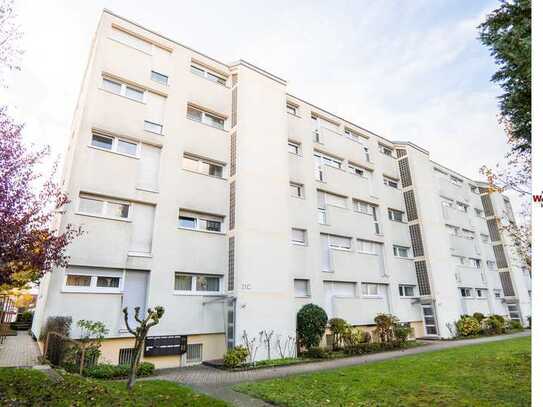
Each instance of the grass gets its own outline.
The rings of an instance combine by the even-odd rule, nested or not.
[[[530,336],[521,338],[478,345],[474,345],[410,356],[388,361],[272,380],[237,385],[234,389],[279,405],[301,407],[310,406],[494,406],[529,406],[531,394],[530,384],[531,354],[530,348],[531,342]]]
[[[67,374],[63,375],[64,381],[54,384],[41,372],[30,369],[0,368],[0,406],[106,406],[110,407],[123,406],[186,406],[209,407],[221,407],[229,405],[224,402],[196,393],[187,387],[161,380],[153,380],[137,382],[132,392],[126,391],[126,382],[109,382],[83,378],[77,375]]]

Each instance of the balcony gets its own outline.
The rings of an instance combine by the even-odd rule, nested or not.
[[[324,146],[324,149],[332,154],[342,157],[344,159],[353,161],[364,165],[371,169],[374,169],[374,164],[371,159],[372,153],[369,143],[359,142],[353,140],[349,138],[344,134],[335,131],[325,127],[321,127],[317,130],[313,130],[313,141]],[[366,152],[365,148],[369,149]]]
[[[458,236],[454,236],[450,235],[450,243],[451,253],[454,255],[475,258],[481,258],[481,250],[478,243],[475,239],[469,239]]]

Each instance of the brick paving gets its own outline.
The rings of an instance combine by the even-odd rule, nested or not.
[[[259,407],[264,406],[271,406],[267,402],[233,391],[232,386],[239,383],[277,378],[298,374],[308,373],[393,359],[404,356],[436,351],[446,349],[499,341],[531,335],[530,331],[525,331],[520,333],[483,338],[449,341],[426,341],[424,346],[397,351],[393,351],[354,357],[272,368],[265,368],[253,370],[233,372],[225,371],[203,365],[181,368],[160,370],[152,379],[162,379],[187,385],[198,391],[228,402],[235,406]]]
[[[26,331],[17,331],[17,336],[7,336],[5,339],[3,344],[0,344],[0,367],[31,367],[39,364],[38,358],[41,355],[37,344]]]

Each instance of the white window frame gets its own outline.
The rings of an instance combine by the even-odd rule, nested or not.
[[[164,86],[168,86],[169,82],[169,76],[154,70],[151,70],[150,78],[151,80]],[[165,78],[165,81],[155,80],[156,76],[157,77]]]
[[[301,199],[305,199],[305,189],[303,184],[298,183],[294,182],[290,182],[289,184],[290,192],[290,196],[296,198]],[[293,189],[296,188],[298,192],[295,194],[293,194]]]
[[[321,191],[324,193],[325,205],[337,207],[343,209],[347,209],[347,205],[348,205],[347,201],[347,197],[345,197],[341,195],[330,193],[325,191]],[[338,202],[341,198],[344,203],[344,205],[340,205],[329,201],[333,198],[330,197],[337,197],[335,198]]]
[[[293,155],[297,156],[301,156],[301,144],[293,141],[288,141],[288,152]],[[295,149],[296,152],[294,152],[290,151],[290,147],[296,148]]]
[[[455,255],[450,256],[454,259],[458,259],[458,261],[454,260],[454,264],[457,266],[464,266],[465,264],[465,257],[463,256]]]
[[[163,124],[158,123],[150,121],[151,120],[144,120],[144,127],[143,125],[144,131],[155,134],[162,135],[163,135]],[[149,126],[146,126],[146,124],[149,124],[155,126],[160,127],[160,131],[159,132],[152,130],[151,130]]]
[[[480,236],[480,240],[481,238],[482,243],[486,244],[490,244],[491,243],[490,240],[490,236],[486,234],[481,233]]]
[[[364,239],[357,239],[356,244],[357,242],[357,252],[359,253],[377,256],[381,255],[380,254],[380,250],[378,249],[378,245],[382,245],[382,243]],[[370,251],[364,250],[364,247],[367,243],[371,244],[372,250]]]
[[[141,148],[141,143],[133,140],[128,139],[115,136],[106,135],[95,132],[91,132],[90,142],[88,145],[88,147],[102,151],[108,152],[132,158],[140,158]],[[112,148],[110,149],[94,145],[93,144],[93,140],[94,136],[105,138],[112,140]],[[136,147],[136,152],[134,155],[119,151],[119,141],[135,145]]]
[[[335,157],[319,152],[314,152],[314,158],[318,163],[319,167],[327,166],[333,168],[338,169],[342,169],[343,167],[343,161],[345,160]]]
[[[294,288],[294,292],[295,298],[310,298],[311,296],[311,287],[310,280],[308,279],[300,279],[296,278],[293,280]],[[305,295],[297,295],[296,287],[296,283],[297,281],[301,281],[305,282],[306,290],[305,289],[306,293]]]
[[[383,175],[383,184],[391,188],[398,190],[400,189],[400,181],[387,176]],[[397,186],[392,185],[390,184],[394,184]]]
[[[228,78],[221,74],[215,71],[209,69],[199,64],[192,62],[190,65],[189,69],[191,73],[197,76],[205,79],[209,81],[226,87],[226,85]]]
[[[369,171],[368,170],[355,164],[349,163],[348,165],[348,169],[350,173],[356,176],[364,179],[368,179],[368,175],[365,174]],[[359,172],[360,170],[361,174],[357,173],[358,170]]]
[[[417,296],[416,291],[416,285],[410,284],[400,284],[398,285],[399,291],[399,297],[404,298],[413,298]],[[406,295],[405,289],[407,288],[412,288],[413,292],[413,294],[411,295]]]
[[[122,293],[124,286],[124,282],[125,272],[120,270],[112,270],[94,271],[86,273],[81,271],[75,271],[71,272],[69,268],[64,272],[62,292],[83,293],[97,293],[118,294]],[[68,275],[89,277],[91,278],[89,286],[73,286],[67,285]],[[119,278],[119,287],[98,287],[97,284],[98,277]]]
[[[490,270],[497,270],[497,265],[496,261],[488,260],[486,262],[487,269]]]
[[[456,204],[456,209],[461,212],[465,213],[469,213],[468,212],[469,205],[465,204],[461,202],[457,201]]]
[[[292,115],[297,116],[297,113],[298,107],[292,104],[287,102],[286,107],[287,114],[288,113]]]
[[[224,216],[204,213],[194,212],[189,210],[183,209],[179,209],[178,214],[177,227],[178,229],[196,231],[208,233],[219,234],[224,234],[225,232]],[[196,220],[196,224],[194,228],[186,227],[180,225],[180,217],[192,218]],[[220,223],[220,231],[207,230],[207,221],[218,222]]]
[[[367,298],[382,298],[382,295],[379,294],[379,286],[380,284],[368,282],[362,282],[361,285],[361,296]],[[371,293],[370,287],[374,287],[375,289],[375,293]]]
[[[219,274],[200,273],[188,272],[174,272],[173,287],[173,291],[174,295],[199,296],[218,296],[223,295],[224,291],[224,276]],[[196,289],[197,285],[197,277],[204,277],[219,278],[219,291],[199,291]],[[191,290],[175,290],[175,282],[177,275],[190,276],[191,278]]]
[[[352,238],[348,236],[344,236],[329,234],[320,234],[322,235],[326,235],[328,240],[328,248],[332,250],[344,251],[349,252],[352,250]],[[347,239],[349,240],[349,248],[333,244],[332,243],[332,237]]]
[[[476,298],[481,299],[487,299],[488,297],[488,290],[484,288],[475,288]]]
[[[458,187],[461,187],[463,183],[463,180],[453,175],[450,175],[449,178],[450,183]]]
[[[388,217],[390,221],[404,223],[404,212],[402,211],[390,208],[388,208]],[[400,219],[398,220],[395,216],[399,214],[400,215]]]
[[[214,178],[225,179],[226,165],[220,162],[205,158],[193,155],[188,153],[184,153],[182,157],[182,168],[183,170],[208,176]],[[214,166],[222,168],[222,175],[220,176],[210,174],[204,171],[206,167],[204,165],[210,166]],[[197,170],[192,169],[188,168],[185,168],[184,163],[185,165],[185,159],[196,161],[198,166]]]
[[[498,298],[501,299],[502,297],[502,290],[500,289],[495,289],[493,290],[494,294],[494,298]]]
[[[468,263],[469,267],[476,269],[480,269],[481,267],[481,260],[476,258],[468,258]]]
[[[226,126],[226,118],[222,116],[217,115],[196,107],[192,105],[187,105],[187,109],[186,116],[187,119],[219,130],[226,130],[225,124]],[[189,115],[189,108],[200,113],[200,119],[198,120],[194,118]],[[215,125],[213,120],[206,121],[206,117],[207,118],[217,119],[221,121],[222,126]]]
[[[79,215],[121,221],[127,222],[131,222],[132,211],[132,207],[131,202],[127,201],[107,198],[99,197],[101,196],[95,196],[91,194],[80,194],[78,198],[77,205],[77,209],[76,214]],[[107,215],[107,208],[109,204],[113,204],[128,205],[128,214],[126,218],[122,217],[118,217]],[[100,213],[85,212],[80,209],[81,205],[81,199],[86,199],[101,202],[102,205]]]
[[[290,240],[292,245],[305,246],[307,246],[307,231],[306,229],[296,228],[292,228],[291,231],[291,238]],[[300,241],[294,239],[294,234],[295,230],[297,232],[302,232],[303,239],[304,240]]]
[[[473,289],[469,287],[459,287],[460,295],[463,298],[474,298],[473,295]],[[464,295],[464,291],[462,290],[465,290],[468,295]]]
[[[102,81],[100,85],[100,89],[106,92],[120,96],[125,98],[139,103],[146,104],[146,95],[147,91],[135,85],[130,85],[120,80],[111,78],[106,76],[102,76]],[[106,88],[104,85],[104,81],[108,81],[114,83],[121,86],[120,92],[118,93]],[[142,93],[142,97],[141,100],[133,98],[134,97],[127,96],[127,88],[137,91]]]
[[[381,228],[379,220],[378,205],[377,205],[360,200],[353,198],[353,210],[358,213],[372,217],[375,229],[375,235],[381,235]],[[370,212],[362,210],[362,208],[367,208]]]
[[[404,259],[412,259],[411,251],[411,247],[393,244],[393,254],[395,258]],[[407,254],[406,256],[402,256],[399,254],[401,249],[402,250],[406,248]]]
[[[475,215],[480,218],[485,218],[484,211],[482,209],[478,208],[474,208]]]
[[[446,224],[445,226],[448,234],[451,236],[459,236],[459,227],[452,225]]]
[[[394,152],[394,148],[389,147],[382,144],[378,144],[378,148],[380,153],[384,155],[392,158],[396,158]]]
[[[187,344],[187,346],[186,361],[187,365],[193,365],[200,364],[203,360],[203,343],[189,343],[191,344]],[[197,347],[199,350],[199,354],[200,358],[198,360],[196,359],[189,359],[189,355],[191,352],[189,351],[189,347]]]

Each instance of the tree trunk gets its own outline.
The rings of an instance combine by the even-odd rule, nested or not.
[[[144,342],[140,338],[136,338],[135,347],[134,345],[135,353],[133,356],[131,361],[129,374],[127,386],[128,390],[131,390],[135,384],[136,380],[137,369],[141,355],[142,350]]]

